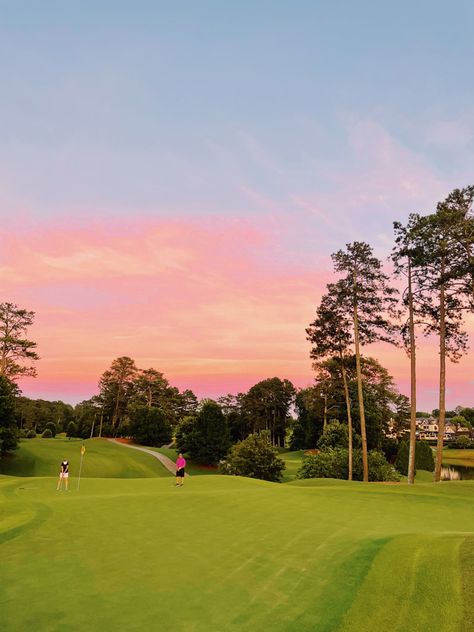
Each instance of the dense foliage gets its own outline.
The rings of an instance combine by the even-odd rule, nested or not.
[[[435,468],[435,464],[432,450],[429,444],[424,441],[417,441],[415,447],[415,471],[419,469],[422,470],[433,472]],[[405,441],[401,441],[399,447],[395,465],[396,469],[403,475],[407,475],[408,471],[409,453],[409,444]]]
[[[296,476],[301,479],[312,478],[323,478],[348,479],[348,448],[335,447],[322,451],[318,454],[305,456],[301,467]],[[369,481],[397,481],[401,478],[398,473],[387,461],[383,453],[376,450],[370,450],[368,454],[369,476]],[[363,473],[362,452],[360,448],[353,451],[353,480],[363,480]]]
[[[0,374],[0,455],[7,453],[16,449],[18,442],[18,433],[15,421],[15,415],[14,408],[15,402],[14,398],[15,388],[11,381],[6,377]]]
[[[153,446],[161,446],[170,442],[172,437],[172,429],[163,411],[157,408],[150,408],[147,406],[136,406],[131,410],[130,415],[129,432],[134,441],[141,444]]]
[[[232,446],[225,460],[221,465],[221,469],[222,473],[260,479],[270,481],[279,482],[282,477],[283,471],[285,467],[284,461],[280,458],[276,449],[271,443],[269,433],[262,432],[251,434],[245,439]]]
[[[195,417],[189,416],[182,421],[177,430],[176,437],[176,445],[179,451],[186,453],[194,460],[199,463],[209,465],[215,465],[225,456],[231,444],[229,432],[226,419],[219,405],[211,400],[207,400]]]

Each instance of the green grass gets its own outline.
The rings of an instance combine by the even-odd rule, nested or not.
[[[455,449],[445,448],[443,451],[443,465],[458,465],[466,467],[474,467],[474,450],[470,449]]]
[[[298,470],[301,466],[304,453],[304,450],[298,451],[281,451],[280,457],[284,460],[285,464],[285,469],[283,473],[283,482],[287,482],[296,479],[296,475]]]
[[[294,481],[284,485],[234,477],[192,476],[180,490],[172,487],[173,478],[86,478],[79,492],[55,492],[55,478],[4,476],[0,478],[0,594],[2,632],[71,630],[93,632],[159,630],[171,629],[181,632],[216,632],[238,630],[276,632],[380,632],[467,632],[473,629],[474,551],[474,482],[418,483],[414,486],[323,480]],[[114,445],[114,459],[125,459],[122,471],[134,470],[128,459],[140,459],[141,453]],[[39,439],[35,454],[43,463],[52,457],[49,443]]]
[[[204,466],[194,463],[191,459],[187,458],[186,461],[186,472],[192,476],[201,475],[215,475],[217,471],[217,468],[212,468]],[[162,454],[163,454],[175,462],[178,456],[178,452],[173,448],[163,448],[151,447],[148,449],[151,449]]]
[[[22,440],[19,449],[7,458],[0,460],[0,474],[4,474],[20,476],[58,476],[61,462],[65,457],[69,462],[71,478],[77,476],[79,470],[80,456],[80,448],[83,442],[86,448],[83,462],[82,477],[98,477],[139,478],[169,476],[167,471],[158,460],[145,453],[113,444],[105,439],[79,440],[70,440],[63,437],[51,439],[32,439]]]

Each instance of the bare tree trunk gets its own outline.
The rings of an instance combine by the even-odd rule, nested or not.
[[[103,411],[101,411],[100,423],[99,432],[99,437],[102,437],[102,433],[103,419]]]
[[[354,301],[353,319],[354,323],[354,335],[356,362],[357,381],[358,391],[358,398],[360,419],[362,446],[363,476],[363,481],[368,483],[368,461],[367,442],[364,401],[362,385],[362,378],[360,354],[359,327],[358,320],[357,301]],[[357,281],[356,273],[354,271],[354,288],[356,287]]]
[[[328,410],[327,405],[327,393],[323,393],[324,406],[323,421],[323,433],[326,429],[327,425],[327,414]]]
[[[412,276],[411,261],[408,257],[408,292],[409,314],[410,351],[411,380],[410,419],[409,459],[408,468],[408,484],[414,484],[415,480],[416,444],[416,345],[414,319],[414,312],[412,286]]]
[[[445,394],[446,372],[446,346],[445,341],[446,335],[445,312],[445,286],[443,281],[440,288],[440,380],[439,403],[439,410],[438,433],[436,459],[435,473],[434,480],[438,483],[441,479],[441,471],[444,441],[445,419]],[[444,278],[445,268],[444,260],[442,260],[441,267],[441,278]]]
[[[352,422],[351,409],[348,386],[347,381],[347,377],[343,354],[340,352],[341,369],[344,389],[347,413],[348,431],[348,480],[352,480],[353,462],[352,428]]]

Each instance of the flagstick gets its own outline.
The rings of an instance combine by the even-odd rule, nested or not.
[[[77,490],[78,492],[80,487],[80,483],[82,468],[84,451],[83,448],[85,446],[81,446],[81,453],[80,466],[78,479]]]

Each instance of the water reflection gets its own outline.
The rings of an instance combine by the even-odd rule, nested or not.
[[[453,465],[449,464],[442,467],[441,470],[441,476],[442,480],[474,480],[474,467],[465,466],[459,465]]]

